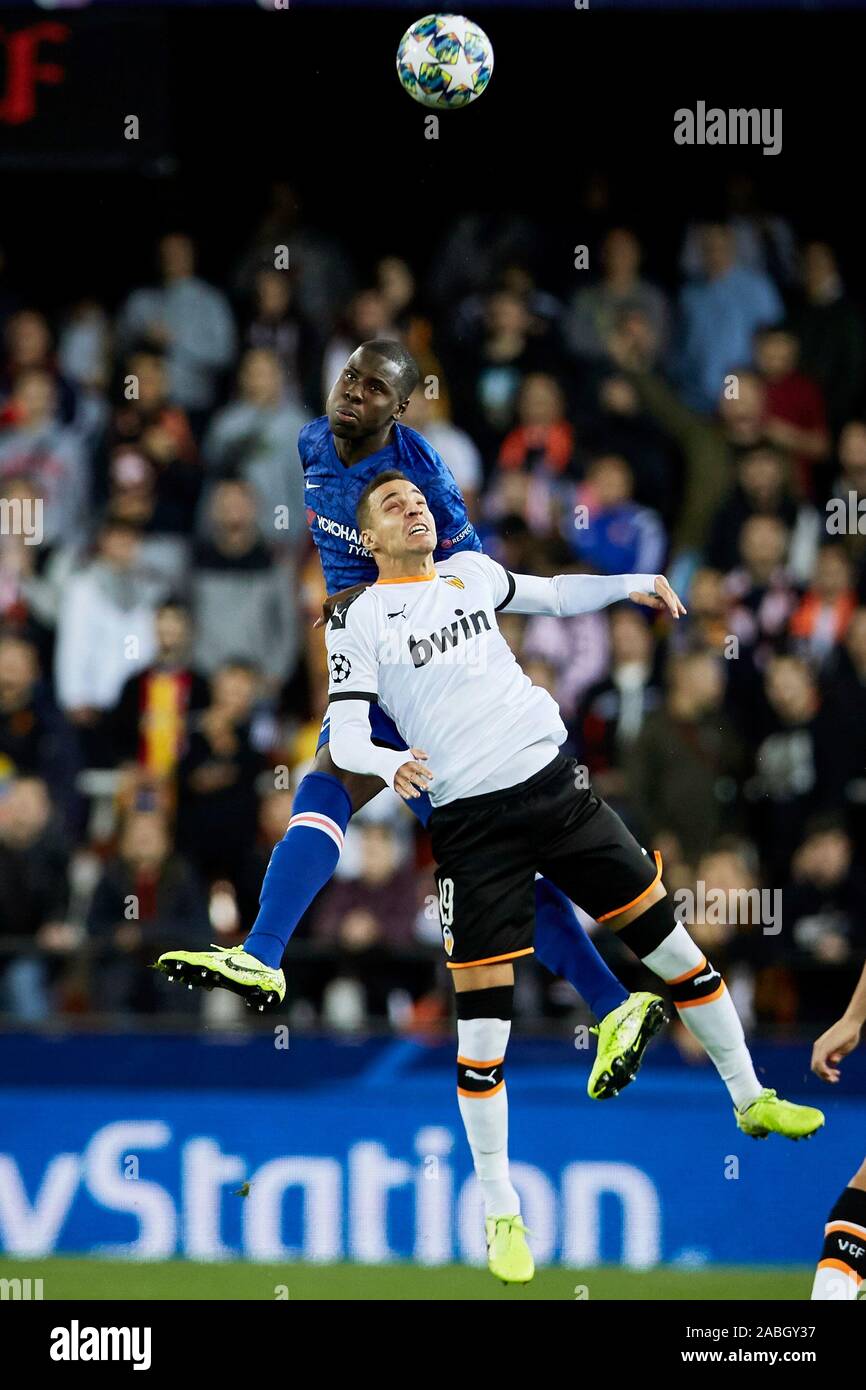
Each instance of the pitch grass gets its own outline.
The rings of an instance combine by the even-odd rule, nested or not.
[[[214,1264],[179,1261],[144,1263],[56,1257],[49,1259],[0,1260],[0,1279],[42,1279],[44,1300],[255,1300],[327,1301],[572,1300],[582,1297],[592,1300],[808,1300],[813,1272],[808,1268],[713,1267],[706,1269],[658,1268],[644,1273],[603,1266],[583,1271],[550,1268],[539,1270],[530,1286],[504,1288],[484,1269],[453,1266],[428,1269],[401,1263],[387,1266],[225,1263]]]

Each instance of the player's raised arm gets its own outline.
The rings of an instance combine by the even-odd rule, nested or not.
[[[485,562],[500,572],[496,579],[501,592],[496,605],[498,611],[507,610],[515,613],[567,617],[597,611],[614,603],[628,599],[643,606],[667,610],[674,619],[686,614],[686,608],[663,575],[637,574],[606,576],[579,574],[559,575],[549,578],[511,573],[485,558]]]

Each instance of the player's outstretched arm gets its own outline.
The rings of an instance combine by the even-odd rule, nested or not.
[[[844,1015],[817,1039],[813,1047],[811,1066],[812,1071],[822,1079],[834,1085],[840,1078],[838,1063],[858,1045],[863,1027],[866,1022],[866,965]]]
[[[644,606],[667,610],[675,620],[686,613],[686,608],[663,575],[641,574],[606,576],[578,574],[557,575],[549,579],[536,576],[514,574],[506,576],[511,591],[497,607],[513,612],[563,617],[598,611],[614,603],[628,599]]]

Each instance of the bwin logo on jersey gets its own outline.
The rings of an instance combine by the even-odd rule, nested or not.
[[[429,663],[437,650],[441,655],[456,647],[461,640],[467,640],[480,634],[482,630],[491,631],[491,624],[484,610],[479,610],[467,616],[459,609],[455,609],[455,622],[444,627],[437,633],[432,633],[425,637],[418,638],[410,634],[408,641],[408,647],[414,666],[419,668]]]

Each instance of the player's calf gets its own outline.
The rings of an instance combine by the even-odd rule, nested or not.
[[[825,1123],[821,1110],[781,1100],[775,1093],[762,1087],[755,1072],[740,1020],[720,973],[708,960],[681,923],[676,922],[669,899],[660,883],[644,904],[633,910],[617,934],[650,970],[666,982],[681,1021],[704,1048],[717,1069],[734,1104],[737,1124],[741,1131],[757,1139],[775,1132],[793,1139],[809,1137]]]
[[[854,1301],[866,1287],[866,1162],[853,1182],[861,1181],[863,1186],[848,1185],[831,1211],[824,1232],[824,1243],[821,1258],[817,1267],[811,1297],[812,1301]]]
[[[504,1075],[505,1057],[510,1031],[513,1006],[513,971],[508,967],[472,968],[475,977],[478,969],[487,969],[489,981],[509,980],[468,989],[458,987],[456,998],[458,1043],[457,1074],[458,1103],[484,1200],[489,1269],[505,1283],[527,1283],[534,1275],[534,1264],[521,1218],[519,1197],[510,1181],[508,1151],[508,1109]]]

